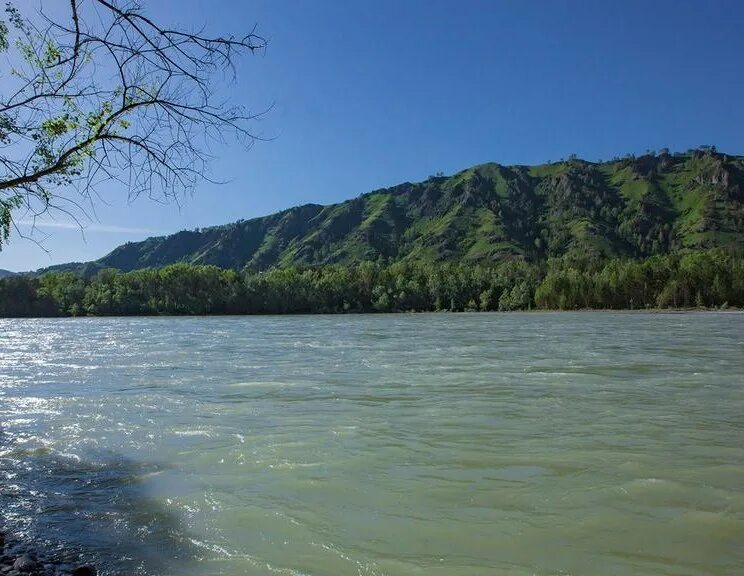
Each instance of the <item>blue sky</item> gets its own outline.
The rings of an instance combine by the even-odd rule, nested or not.
[[[310,0],[150,0],[143,3],[152,17],[191,28],[204,26],[217,35],[238,34],[257,26],[270,43],[266,53],[241,60],[231,98],[258,111],[274,105],[255,130],[268,139],[247,151],[236,145],[214,151],[213,175],[229,181],[221,186],[203,184],[179,205],[160,205],[142,198],[130,204],[120,194],[104,189],[84,235],[70,222],[58,218],[44,226],[46,252],[30,242],[15,237],[0,254],[0,268],[27,270],[62,262],[98,258],[125,241],[258,216],[303,203],[332,203],[381,187],[423,179],[436,172],[450,173],[480,162],[532,164],[577,155],[592,160],[665,147],[680,151],[705,143],[730,153],[744,153],[744,72],[744,1],[571,1],[379,0],[375,2]]]

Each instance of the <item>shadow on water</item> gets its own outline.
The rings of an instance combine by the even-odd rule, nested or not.
[[[94,461],[84,461],[40,448],[31,449],[18,445],[0,429],[0,528],[22,540],[24,545],[51,561],[74,564],[91,563],[97,566],[101,575],[158,575],[195,573],[193,564],[199,561],[200,555],[176,514],[145,493],[146,478],[163,470],[156,465],[138,463],[111,453],[96,457]]]

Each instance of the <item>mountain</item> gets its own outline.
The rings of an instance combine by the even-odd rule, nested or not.
[[[16,273],[14,272],[2,269],[0,269],[0,279],[16,275]]]
[[[75,270],[89,275],[102,268],[117,268],[125,271],[180,262],[210,264],[230,268],[266,269],[275,266],[347,263],[378,259],[401,260],[487,262],[508,259],[542,260],[551,257],[638,257],[713,247],[744,248],[744,157],[724,154],[707,147],[677,154],[659,153],[595,163],[577,159],[534,166],[504,166],[492,163],[475,166],[448,177],[436,176],[419,183],[405,183],[332,205],[307,204],[267,216],[124,244],[95,262],[59,265],[45,270]]]

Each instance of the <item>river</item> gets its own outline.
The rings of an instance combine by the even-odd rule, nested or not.
[[[56,551],[98,564],[101,574],[377,576],[582,575],[734,575],[744,568],[744,315],[736,313],[585,313],[435,314],[256,317],[63,319],[0,320],[0,522],[4,528]]]

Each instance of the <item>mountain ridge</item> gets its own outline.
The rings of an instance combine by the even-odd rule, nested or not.
[[[552,258],[638,258],[681,251],[718,247],[744,249],[744,157],[719,153],[712,146],[674,154],[665,151],[598,162],[577,159],[532,166],[483,163],[448,176],[433,176],[419,183],[407,182],[369,192],[345,201],[329,205],[306,204],[255,218],[126,243],[94,262],[56,265],[36,272],[73,271],[91,275],[106,267],[127,271],[181,262],[258,270],[295,265],[350,264],[368,260],[491,262],[513,259],[536,261]]]

